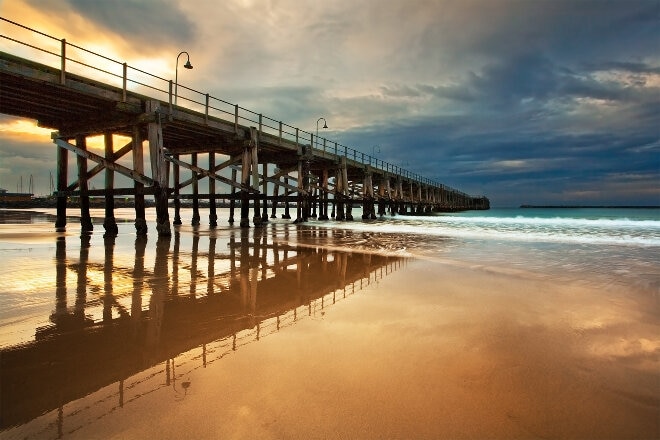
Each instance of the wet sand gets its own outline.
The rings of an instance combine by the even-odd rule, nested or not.
[[[579,439],[660,438],[660,351],[658,297],[634,290],[585,282],[559,283],[544,274],[516,272],[449,261],[403,257],[395,253],[344,251],[346,246],[330,232],[304,226],[275,225],[262,232],[223,229],[196,232],[189,228],[169,240],[137,240],[122,225],[117,240],[103,240],[98,232],[87,241],[71,234],[35,251],[50,256],[48,310],[50,326],[42,326],[40,336],[2,349],[3,429],[0,438],[134,439],[153,438],[242,439],[381,438],[521,439],[570,438]],[[19,427],[4,427],[9,407],[12,417],[41,412]],[[82,315],[75,310],[84,298],[87,304]],[[18,401],[5,401],[7,391]]]

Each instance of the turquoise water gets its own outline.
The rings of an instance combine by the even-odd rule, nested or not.
[[[328,227],[375,235],[369,241],[381,244],[375,246],[385,249],[393,249],[423,258],[445,258],[471,264],[484,265],[500,270],[514,269],[533,273],[538,276],[583,280],[591,283],[622,284],[639,287],[657,294],[660,290],[660,209],[576,208],[514,208],[421,216],[394,216],[371,222],[356,222],[352,223],[324,222]]]

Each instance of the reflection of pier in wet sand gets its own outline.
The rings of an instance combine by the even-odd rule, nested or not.
[[[153,270],[145,265],[146,237],[138,236],[128,265],[125,255],[115,255],[115,237],[105,239],[104,262],[90,262],[90,236],[58,238],[56,249],[56,297],[50,325],[36,330],[36,341],[1,351],[2,429],[25,423],[41,415],[47,414],[27,435],[42,436],[46,430],[61,436],[162,387],[171,386],[185,394],[190,383],[181,378],[187,373],[212,363],[244,345],[264,337],[307,317],[324,314],[324,309],[399,268],[403,260],[397,257],[365,253],[350,253],[318,247],[301,247],[278,241],[264,229],[209,232],[208,249],[200,250],[200,234],[192,235],[192,246],[180,246],[181,234],[158,238]],[[67,241],[81,240],[79,260],[67,257]],[[64,405],[86,396],[84,409],[66,409]],[[305,229],[322,240],[329,231]]]

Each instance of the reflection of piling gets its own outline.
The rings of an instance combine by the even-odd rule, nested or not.
[[[139,331],[142,318],[142,306],[143,282],[145,273],[144,266],[145,253],[147,241],[146,236],[142,235],[137,235],[135,241],[135,256],[133,269],[131,274],[132,276],[132,285],[133,287],[131,301],[131,314],[132,336],[135,336]]]
[[[104,239],[105,257],[103,269],[104,288],[103,303],[103,322],[107,325],[111,323],[112,319],[112,309],[114,300],[113,293],[113,270],[114,266],[113,262],[115,241],[115,237],[106,235],[106,238]]]
[[[108,400],[94,397],[89,405],[70,406],[66,404],[101,389],[113,391],[113,411],[134,401],[146,390],[161,388],[169,369],[170,384],[180,377],[180,362],[197,362],[199,366],[215,362],[230,352],[325,310],[339,299],[346,296],[398,266],[399,258],[334,251],[321,246],[299,247],[289,245],[289,234],[298,234],[294,241],[316,244],[330,243],[334,238],[323,228],[278,227],[231,229],[227,238],[213,230],[208,236],[208,252],[204,236],[193,230],[192,252],[181,251],[181,230],[174,229],[174,247],[167,235],[156,240],[153,269],[145,268],[148,237],[139,234],[134,242],[135,255],[122,260],[123,253],[115,253],[115,238],[106,234],[104,254],[98,262],[90,251],[91,234],[80,234],[80,253],[73,262],[67,262],[66,243],[72,237],[60,236],[55,247],[56,269],[54,328],[39,332],[34,342],[3,350],[0,357],[3,391],[0,395],[3,410],[2,425],[21,423],[54,409],[61,408],[59,424],[71,433],[88,412],[84,409],[73,414],[70,408],[92,407]],[[66,282],[69,270],[78,277],[75,284],[76,300],[73,314],[67,315]],[[192,295],[178,294],[180,279],[189,279]],[[179,353],[195,349],[195,354],[181,359]],[[130,300],[130,317],[124,308]]]

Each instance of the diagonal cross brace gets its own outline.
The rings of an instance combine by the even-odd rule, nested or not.
[[[191,165],[187,163],[173,157],[169,155],[165,155],[165,159],[180,166],[188,169],[196,173],[216,180],[237,188],[241,190],[246,190],[253,193],[258,193],[259,191],[252,188],[245,187],[240,184],[233,181],[222,176],[217,175],[199,167]]]
[[[60,138],[54,138],[54,143],[60,147],[73,152],[79,156],[84,157],[97,163],[108,169],[115,171],[147,186],[154,186],[154,180],[124,166],[120,165],[108,160],[105,158],[96,154],[73,145]]]

